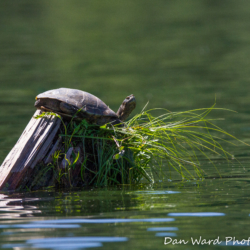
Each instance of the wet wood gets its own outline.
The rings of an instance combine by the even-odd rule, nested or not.
[[[53,147],[52,148],[49,152],[47,157],[44,162],[45,164],[46,165],[52,162],[52,156],[56,151],[60,149],[61,145],[62,137],[60,136],[57,140]]]
[[[20,185],[22,178],[24,178],[27,173],[31,174],[35,166],[45,157],[48,152],[53,141],[59,129],[61,123],[60,119],[53,116],[47,116],[41,119],[35,119],[32,117],[16,144],[6,157],[0,168],[0,190],[12,190],[16,189]],[[41,111],[36,110],[34,116],[41,114]]]

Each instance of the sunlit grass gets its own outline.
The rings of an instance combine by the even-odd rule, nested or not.
[[[230,137],[236,140],[236,138],[212,123],[213,120],[207,118],[208,114],[215,109],[213,104],[212,108],[203,109],[199,109],[182,112],[170,112],[163,109],[159,109],[164,113],[156,117],[152,115],[155,109],[146,111],[144,110],[139,114],[135,116],[126,123],[127,129],[116,128],[116,131],[123,135],[122,144],[132,150],[134,154],[135,166],[139,166],[146,170],[151,166],[150,170],[154,170],[156,174],[161,175],[165,172],[167,168],[171,168],[179,173],[184,178],[203,178],[203,171],[199,160],[200,154],[213,164],[210,155],[214,155],[218,157],[223,158],[229,161],[233,156],[221,146],[220,142],[225,142],[224,136]],[[190,168],[195,171],[196,176],[190,172]],[[156,166],[156,171],[152,166]],[[226,142],[232,143],[230,140]]]
[[[155,174],[162,178],[168,169],[176,171],[185,179],[203,178],[203,171],[199,159],[205,157],[209,162],[213,163],[211,155],[226,159],[228,162],[233,156],[223,148],[220,143],[226,141],[225,137],[237,140],[236,138],[217,126],[213,124],[212,120],[207,118],[210,112],[215,109],[214,105],[210,108],[193,110],[182,112],[172,112],[162,109],[143,110],[125,123],[125,127],[113,126],[109,124],[99,127],[90,125],[84,120],[77,122],[72,119],[67,126],[64,124],[65,133],[60,135],[64,138],[65,150],[62,154],[61,158],[65,158],[65,154],[70,146],[75,146],[81,142],[83,146],[84,158],[81,164],[81,176],[83,181],[86,173],[90,174],[91,178],[88,183],[90,185],[100,185],[131,184],[140,183],[143,179],[153,183]],[[72,163],[67,159],[68,165],[67,170],[64,174],[71,179],[75,178],[70,173],[80,155],[76,155]],[[53,166],[54,169],[58,169],[58,175],[61,179],[62,174],[60,169]],[[162,115],[157,116],[152,115],[156,111],[161,111]],[[57,158],[60,156],[57,151]],[[69,179],[69,184],[73,181]],[[229,143],[233,143],[230,139]]]

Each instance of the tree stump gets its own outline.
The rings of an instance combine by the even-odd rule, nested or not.
[[[133,153],[128,148],[120,151],[118,142],[114,138],[114,131],[108,129],[103,131],[99,126],[93,126],[89,129],[80,121],[69,122],[52,115],[46,115],[41,118],[35,119],[34,117],[43,113],[37,110],[13,148],[9,153],[0,167],[0,191],[17,190],[21,190],[26,189],[30,190],[39,189],[52,186],[57,187],[79,187],[87,185],[110,185],[124,183],[132,183],[131,178],[134,168]],[[72,135],[66,135],[66,125],[68,122],[68,128],[74,125]],[[125,151],[125,158],[122,158]],[[91,135],[86,135],[91,132]]]
[[[0,190],[14,190],[18,188],[22,184],[24,179],[28,176],[32,177],[34,171],[34,167],[40,163],[44,158],[47,154],[58,131],[61,124],[61,120],[55,116],[49,115],[41,119],[36,119],[32,117],[16,144],[6,157],[0,168]],[[40,115],[42,112],[38,110],[34,113],[34,116]],[[48,158],[50,155],[46,157],[48,163]]]

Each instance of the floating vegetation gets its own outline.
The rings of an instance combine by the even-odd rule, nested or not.
[[[59,138],[62,138],[62,148],[54,153],[52,161],[44,171],[52,170],[54,178],[57,180],[57,185],[70,186],[95,185],[138,184],[144,179],[149,182],[153,182],[156,175],[162,177],[168,168],[177,171],[184,178],[190,179],[203,177],[202,167],[199,161],[199,154],[203,155],[207,160],[212,162],[210,154],[217,155],[226,159],[232,158],[231,154],[224,150],[220,143],[221,140],[225,142],[224,136],[228,136],[235,139],[236,138],[215,125],[206,117],[210,112],[215,109],[213,105],[211,108],[193,110],[182,112],[172,112],[162,109],[157,109],[159,111],[163,111],[163,115],[155,116],[153,114],[156,109],[148,110],[143,109],[141,113],[135,116],[126,122],[124,127],[114,126],[108,124],[101,127],[90,125],[84,120],[80,121],[72,121],[63,124]],[[47,114],[61,117],[53,113],[44,113],[36,118],[42,117]],[[212,135],[214,131],[216,135]]]

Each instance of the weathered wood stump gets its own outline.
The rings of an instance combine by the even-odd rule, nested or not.
[[[62,122],[61,118],[51,115],[47,115],[42,118],[35,119],[34,117],[43,113],[37,110],[26,127],[16,144],[9,153],[0,167],[0,190],[8,191],[9,190],[20,190],[24,189],[33,190],[51,186],[58,187],[77,187],[89,184],[89,182],[93,184],[95,179],[99,183],[107,185],[109,180],[116,184],[129,182],[127,179],[130,173],[125,169],[131,169],[131,162],[133,162],[133,156],[129,150],[126,150],[126,158],[130,160],[126,162],[121,159],[113,159],[113,155],[119,153],[117,146],[114,140],[102,140],[98,138],[98,133],[93,133],[89,138],[84,136],[77,140],[72,140],[65,136],[65,124],[67,121]],[[100,131],[98,126],[95,131]]]
[[[23,184],[23,180],[34,171],[34,167],[40,163],[44,158],[47,154],[58,131],[61,124],[61,120],[54,116],[47,116],[46,118],[40,119],[36,119],[32,117],[16,144],[6,157],[0,168],[0,190],[14,190],[18,188]],[[36,116],[42,112],[37,110],[33,116]],[[48,163],[47,156],[46,158]]]

